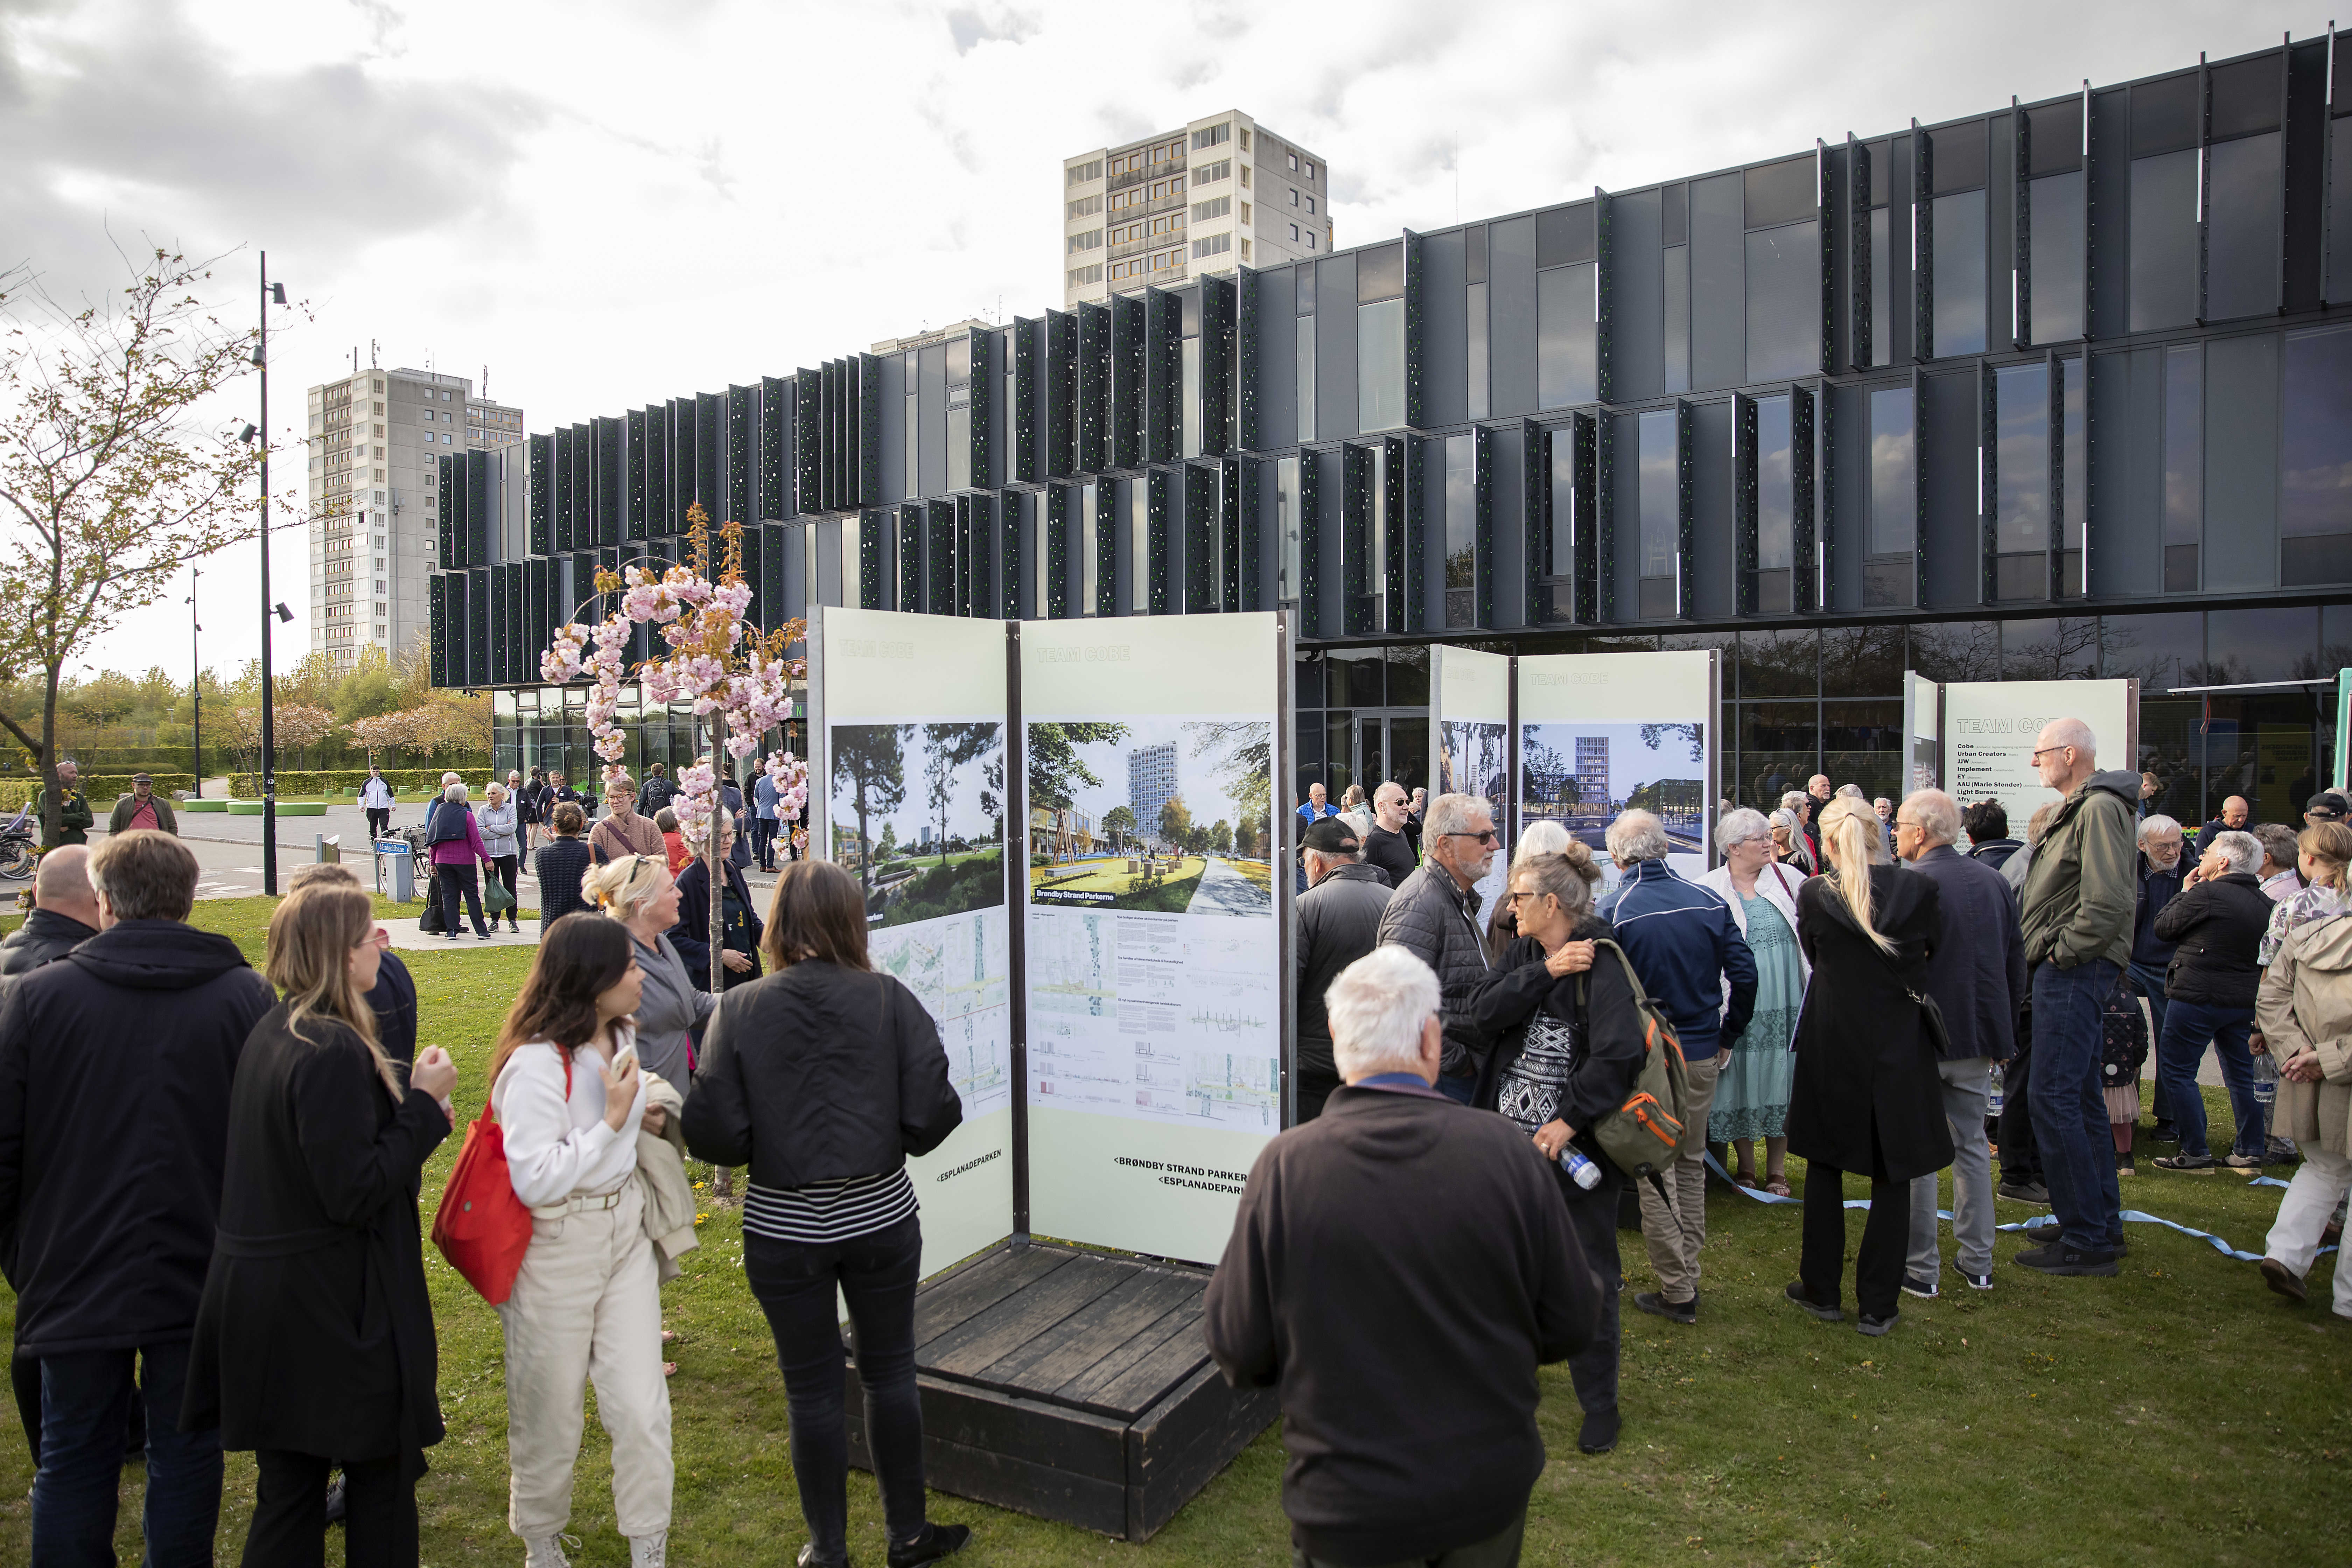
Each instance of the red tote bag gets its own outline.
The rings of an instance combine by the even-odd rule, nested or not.
[[[452,1267],[491,1305],[502,1304],[509,1297],[532,1236],[530,1213],[515,1194],[503,1145],[503,1132],[487,1099],[482,1114],[468,1126],[466,1140],[445,1188],[432,1233],[434,1242]],[[569,1051],[559,1051],[564,1059],[566,1100],[571,1089],[572,1064]]]

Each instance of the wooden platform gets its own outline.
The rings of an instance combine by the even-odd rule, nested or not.
[[[985,1254],[923,1288],[917,1297],[916,1335],[928,1483],[940,1490],[1137,1542],[1148,1539],[1276,1417],[1274,1390],[1232,1390],[1209,1358],[1201,1326],[1208,1270],[1142,1262],[1051,1246],[1033,1245]],[[869,1470],[860,1381],[853,1364],[845,1370],[850,1462]]]

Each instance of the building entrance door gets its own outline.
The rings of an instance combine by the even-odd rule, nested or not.
[[[1430,787],[1427,750],[1429,721],[1426,709],[1358,710],[1353,718],[1351,781],[1364,785],[1368,799],[1381,782],[1393,781],[1409,792],[1417,787]]]

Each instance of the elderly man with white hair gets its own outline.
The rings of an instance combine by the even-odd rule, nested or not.
[[[2036,1145],[2058,1226],[2046,1244],[2017,1255],[2021,1266],[2059,1276],[2114,1276],[2124,1244],[2116,1173],[2103,1090],[2104,1010],[2129,960],[2136,888],[2134,846],[2140,782],[2137,772],[2098,769],[2095,736],[2082,719],[2053,719],[2040,731],[2032,757],[2041,783],[2063,797],[2034,844],[2021,890],[2021,931],[2031,977],[2034,1043],[2031,1109]]]
[[[1696,1128],[1706,1124],[1722,1062],[1721,1042],[1738,1039],[1752,1016],[1759,984],[1753,955],[1723,897],[1675,874],[1667,864],[1672,845],[1661,819],[1645,810],[1621,813],[1606,831],[1607,848],[1624,878],[1601,910],[1648,994],[1674,1021],[1688,1071],[1687,1122]],[[1643,1238],[1661,1289],[1634,1296],[1636,1309],[1683,1324],[1696,1323],[1706,1223],[1704,1141],[1694,1136],[1689,1152],[1677,1156],[1657,1184],[1643,1184],[1641,1196]]]
[[[2250,1039],[2261,975],[2257,954],[2273,908],[2256,874],[2263,857],[2261,843],[2252,833],[2226,830],[2214,836],[2199,864],[2155,921],[2155,933],[2177,945],[2167,980],[2167,1021],[2157,1044],[2157,1070],[2179,1136],[2179,1153],[2154,1161],[2158,1170],[2208,1173],[2216,1163],[2207,1144],[2207,1115],[2196,1078],[2209,1045],[2217,1052],[2236,1124],[2232,1151],[2224,1163],[2234,1168],[2259,1171],[2266,1154],[2266,1119],[2255,1094]]]
[[[1470,1002],[1486,979],[1489,963],[1479,912],[1481,899],[1474,885],[1489,871],[1500,843],[1490,805],[1484,797],[1452,792],[1435,797],[1429,808],[1424,840],[1425,860],[1395,890],[1380,921],[1379,942],[1404,947],[1439,975],[1445,1049],[1437,1088],[1460,1103],[1468,1104],[1488,1044],[1470,1019]]]
[[[2185,834],[2182,825],[2170,816],[2158,813],[2143,817],[2138,826],[2137,889],[2132,949],[2126,973],[2132,988],[2147,1001],[2155,1038],[2161,1040],[2168,1016],[2167,976],[2177,944],[2155,934],[2156,917],[2179,894],[2194,862],[2184,858]],[[2155,1142],[2178,1142],[2168,1091],[2159,1074],[2155,1086]]]
[[[1458,1107],[1433,1088],[1445,1047],[1437,976],[1409,951],[1390,944],[1354,963],[1332,982],[1326,1001],[1338,1067],[1345,1079],[1318,1121],[1283,1132],[1262,1151],[1250,1172],[1225,1252],[1203,1299],[1205,1342],[1231,1384],[1278,1387],[1288,1455],[1282,1493],[1298,1564],[1444,1563],[1468,1567],[1517,1563],[1528,1498],[1548,1459],[1535,1414],[1541,1396],[1537,1368],[1581,1352],[1592,1339],[1602,1286],[1580,1247],[1549,1164],[1513,1121]]]
[[[1954,1227],[1958,1271],[1972,1289],[1992,1289],[1994,1194],[1987,1128],[1990,1068],[2015,1055],[2015,1023],[2026,984],[2026,968],[2014,894],[1997,869],[1956,851],[1962,815],[1957,800],[1942,790],[1926,789],[1909,795],[1894,815],[1895,851],[1903,863],[1937,884],[1942,932],[1926,963],[1926,991],[1941,1011],[1947,1030],[1937,1064],[1942,1102],[1953,1140]],[[1939,1291],[1940,1260],[1937,1178],[1929,1174],[1914,1178],[1911,1186],[1910,1247],[1902,1289],[1915,1297],[1934,1298]]]

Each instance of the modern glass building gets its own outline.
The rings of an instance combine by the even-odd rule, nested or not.
[[[1025,319],[902,354],[857,354],[446,459],[433,616],[436,679],[497,689],[499,764],[587,760],[581,694],[535,685],[548,631],[583,605],[595,563],[674,559],[689,501],[747,524],[742,558],[767,622],[823,602],[999,618],[1294,610],[1301,780],[1423,782],[1431,641],[1526,652],[1656,647],[1723,648],[1726,788],[1749,805],[1816,771],[1885,794],[1897,783],[1902,671],[1949,679],[2137,675],[2142,682],[2141,757],[2184,820],[2242,792],[2264,819],[2293,820],[2326,765],[2333,720],[2321,683],[2352,655],[2352,60],[2332,36],[2151,78],[1620,192]],[[684,725],[661,710],[640,714],[640,762],[682,754]]]

